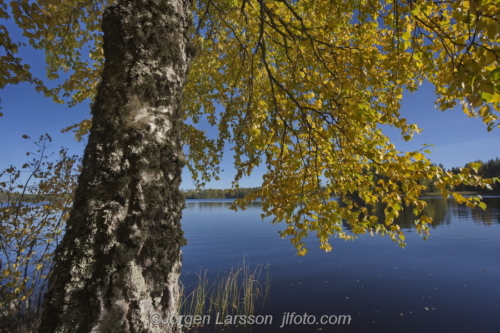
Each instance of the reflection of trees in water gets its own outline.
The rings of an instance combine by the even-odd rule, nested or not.
[[[212,201],[197,201],[186,200],[186,208],[202,211],[220,210],[221,208],[225,209],[229,209],[234,202],[230,200]],[[253,202],[247,205],[247,209],[251,209],[256,208],[261,209],[261,202]]]
[[[422,213],[432,218],[433,222],[430,226],[431,228],[435,228],[441,225],[446,225],[451,223],[451,216],[447,215],[448,203],[444,198],[438,197],[440,198],[425,198],[427,205]],[[398,225],[403,229],[410,230],[415,228],[414,222],[416,217],[413,213],[413,207],[407,207],[403,206],[403,210],[399,211],[399,216],[395,219],[394,223]],[[379,203],[374,207],[370,207],[369,210],[375,208],[375,213],[380,223],[384,223],[385,220],[384,211],[385,204]],[[343,221],[343,225],[347,230],[351,230],[351,226],[347,222]]]
[[[484,225],[492,225],[500,223],[500,197],[487,197],[483,199],[487,205],[488,209],[484,210],[479,208],[471,209],[464,205],[460,205],[451,198],[447,200],[441,197],[428,197],[423,199],[428,203],[424,210],[424,214],[434,219],[430,227],[435,228],[442,225],[449,225],[453,218],[464,219],[471,219],[475,222]],[[215,201],[196,201],[186,200],[186,208],[202,211],[219,210],[222,208],[229,209],[233,202],[227,200]],[[404,207],[399,216],[395,221],[402,229],[410,230],[415,228],[414,221],[416,218],[413,214],[412,207]],[[376,215],[382,224],[384,221],[383,205],[379,204],[376,208]],[[247,209],[256,209],[261,210],[261,202],[254,202],[249,204]],[[345,222],[342,223],[346,230],[351,230],[351,227]]]
[[[435,228],[441,225],[449,225],[452,219],[452,215],[448,213],[450,201],[447,200],[441,197],[436,198],[425,198],[427,205],[424,209],[423,214],[429,216],[434,220],[430,226],[431,228]]]
[[[482,199],[487,204],[487,209],[483,210],[477,207],[473,209],[460,205],[455,202],[451,202],[450,204],[453,215],[455,215],[460,219],[471,219],[475,222],[484,225],[488,226],[489,225],[500,224],[500,197],[486,197]]]
[[[428,197],[423,199],[428,203],[423,213],[433,219],[433,223],[429,225],[432,228],[437,228],[438,226],[451,224],[452,218],[465,219],[471,219],[475,222],[485,225],[491,225],[500,223],[500,197],[483,198],[488,207],[485,211],[480,208],[470,209],[464,205],[460,205],[451,198],[447,200],[441,197]],[[409,230],[415,228],[414,221],[416,218],[413,214],[412,207],[405,207],[400,213],[399,217],[395,219],[395,223],[403,229]],[[384,205],[379,203],[375,208],[376,210],[375,214],[378,218],[380,223],[384,223],[385,218],[383,213]],[[350,226],[347,222],[343,222],[343,226],[348,230],[352,230]]]

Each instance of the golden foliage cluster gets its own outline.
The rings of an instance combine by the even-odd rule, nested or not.
[[[494,180],[481,179],[468,169],[456,176],[432,164],[422,151],[404,153],[398,150],[381,131],[381,124],[400,129],[403,139],[409,140],[420,130],[416,124],[410,124],[399,113],[404,90],[415,91],[426,79],[436,86],[437,106],[442,110],[451,108],[460,100],[469,116],[481,116],[490,130],[497,124],[500,107],[500,29],[500,8],[497,1],[372,1],[368,0],[320,1],[207,0],[196,2],[196,40],[199,50],[185,93],[185,111],[190,124],[186,129],[191,170],[204,182],[214,177],[225,143],[232,146],[237,173],[235,184],[260,164],[267,168],[261,189],[236,203],[240,208],[259,197],[263,200],[264,217],[272,216],[274,222],[287,222],[287,228],[280,234],[290,237],[299,254],[306,254],[303,238],[314,233],[320,239],[321,247],[328,251],[332,248],[328,241],[331,236],[351,240],[341,223],[347,220],[355,234],[373,230],[389,236],[404,246],[404,235],[393,222],[405,205],[414,208],[417,231],[425,232],[432,219],[421,214],[426,203],[418,197],[425,188],[419,181],[426,179],[434,180],[445,196],[459,183],[488,187]],[[219,139],[210,139],[194,126],[203,118],[219,130]],[[385,204],[385,222],[380,221],[370,208],[379,203]],[[453,197],[473,208],[480,202],[476,197],[466,199],[455,193]],[[341,202],[331,200],[331,196],[341,196]]]
[[[9,84],[16,84],[22,82],[29,82],[35,84],[36,91],[41,92],[60,104],[67,100],[70,105],[74,105],[94,96],[96,86],[99,79],[103,62],[102,43],[100,24],[104,8],[110,1],[48,0],[31,1],[25,0],[11,1],[8,6],[4,0],[0,0],[0,17],[7,25],[0,24],[0,49],[4,50],[4,55],[0,57],[0,89]],[[29,64],[25,64],[21,58],[17,55],[19,48],[28,44],[35,49],[45,50],[46,56],[46,71],[48,80],[54,80],[69,72],[69,77],[62,83],[51,89],[42,79],[33,77]],[[12,28],[16,25],[22,33],[23,41],[13,41],[11,37],[12,32],[6,26]]]

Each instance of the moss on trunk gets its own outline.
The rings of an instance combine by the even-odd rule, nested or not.
[[[189,2],[184,0],[154,1],[142,1],[122,0],[106,9],[103,20],[105,65],[95,101],[92,108],[93,126],[85,153],[74,204],[63,240],[56,253],[55,266],[49,279],[49,288],[45,300],[40,332],[177,332],[179,327],[154,326],[149,320],[150,314],[157,312],[164,316],[177,313],[178,281],[181,259],[180,247],[185,244],[180,224],[184,200],[179,188],[184,161],[180,141],[181,95],[190,61],[188,28],[191,24]]]

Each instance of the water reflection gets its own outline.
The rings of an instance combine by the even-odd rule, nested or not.
[[[487,205],[487,209],[483,210],[479,207],[471,209],[464,205],[460,205],[451,198],[446,199],[442,197],[424,197],[427,205],[422,213],[432,218],[433,222],[429,225],[431,229],[435,229],[444,226],[450,225],[454,219],[465,220],[471,219],[475,222],[486,226],[500,223],[500,197],[488,197],[482,198]],[[416,218],[411,207],[404,207],[400,214],[395,220],[395,224],[399,225],[403,230],[410,231],[415,228],[414,222]],[[376,214],[379,220],[382,224],[384,220],[383,205],[376,206]],[[351,230],[349,223],[342,223],[347,230]]]
[[[486,211],[478,207],[471,209],[463,205],[460,205],[452,199],[445,200],[444,198],[426,198],[425,200],[428,205],[424,212],[429,216],[434,218],[433,227],[437,227],[444,224],[450,224],[453,219],[457,218],[460,220],[470,220],[483,225],[491,225],[500,223],[500,197],[486,197],[482,199],[487,205]]]
[[[452,204],[452,213],[456,212],[457,217],[461,219],[470,219],[475,222],[482,225],[489,226],[496,224],[500,224],[500,198],[496,197],[486,197],[482,199],[487,205],[487,209],[483,210],[479,208],[471,209],[461,206],[454,202]]]
[[[285,228],[284,224],[272,225],[269,218],[262,220],[260,216],[261,206],[256,202],[245,211],[231,212],[231,200],[204,201],[188,200],[183,220],[183,227],[189,245],[184,247],[183,282],[188,286],[195,282],[201,266],[216,275],[219,270],[227,271],[241,263],[245,257],[253,268],[259,264],[269,264],[271,277],[270,304],[259,313],[275,316],[276,325],[254,326],[254,332],[312,333],[316,331],[353,333],[364,332],[420,332],[425,331],[440,332],[496,332],[500,326],[498,312],[500,301],[498,254],[500,250],[500,198],[484,198],[488,210],[472,209],[438,197],[426,197],[426,214],[434,219],[430,236],[425,242],[416,232],[412,232],[414,216],[411,209],[406,209],[397,220],[407,236],[407,246],[402,249],[385,237],[362,235],[356,241],[346,242],[336,239],[330,239],[334,250],[328,254],[318,248],[315,234],[307,240],[309,252],[305,257],[297,257],[288,239],[281,239],[276,232]],[[315,325],[290,325],[280,329],[281,319],[286,312],[299,314],[330,315],[353,315],[352,324],[347,326]],[[206,332],[219,332],[210,327]]]
[[[200,211],[218,211],[222,208],[229,208],[233,203],[235,199],[186,199],[186,208],[195,210]],[[254,209],[256,208],[261,209],[261,202],[251,202],[247,207],[247,209]],[[209,201],[202,201],[204,200],[211,200]]]
[[[433,223],[429,225],[433,229],[452,224],[453,219],[470,219],[479,224],[487,226],[496,224],[500,224],[500,197],[484,197],[483,199],[487,206],[486,211],[479,208],[471,209],[463,205],[460,205],[451,198],[445,199],[441,197],[423,197],[427,204],[423,213],[433,219]],[[207,201],[195,199],[196,200],[186,200],[186,208],[195,211],[207,211],[220,212],[221,209],[228,209],[233,203],[233,199],[214,199]],[[416,218],[412,211],[411,207],[404,207],[399,216],[394,222],[404,230],[410,231],[416,227],[414,223]],[[248,205],[247,209],[254,210],[261,210],[261,202],[254,202]],[[383,224],[384,219],[383,208],[381,204],[377,209],[376,215]],[[344,223],[345,230],[351,230],[349,223]]]
[[[437,228],[443,225],[449,225],[452,219],[448,212],[450,201],[441,197],[437,198],[425,198],[427,205],[422,213],[432,218],[434,222],[429,226],[432,228]],[[415,223],[416,217],[413,213],[412,207],[404,207],[402,211],[399,212],[399,216],[395,220],[395,224],[399,225],[404,230],[411,230],[415,228]],[[377,209],[377,216],[382,223],[385,221],[382,204]]]

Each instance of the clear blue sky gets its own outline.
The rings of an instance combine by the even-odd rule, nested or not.
[[[424,143],[433,144],[431,160],[436,163],[442,163],[445,167],[462,166],[468,162],[480,159],[484,161],[493,158],[500,157],[500,129],[496,128],[489,134],[480,119],[468,118],[459,108],[442,112],[434,108],[435,97],[432,84],[424,84],[416,93],[404,95],[401,113],[411,123],[416,123],[425,130],[408,143],[400,138],[399,131],[390,130],[386,132],[400,150],[407,151],[420,149]],[[25,83],[6,87],[0,94],[3,117],[0,118],[0,171],[12,164],[19,167],[27,161],[26,151],[34,151],[35,147],[29,140],[21,139],[24,133],[35,139],[46,132],[53,137],[52,147],[55,152],[62,146],[69,148],[72,154],[79,154],[83,153],[84,143],[76,142],[72,133],[60,133],[61,129],[87,118],[90,114],[89,103],[85,103],[72,108],[55,103],[34,90],[34,86]],[[234,175],[231,158],[232,154],[228,150],[227,158],[223,160],[221,169],[227,170],[220,176],[221,180],[207,185],[207,188],[230,188]],[[36,77],[45,77],[43,52],[28,50],[21,53],[22,58],[31,65]],[[240,187],[252,187],[260,185],[262,170],[257,170],[253,175],[240,181]],[[182,189],[194,188],[190,175],[186,168],[183,175]]]

